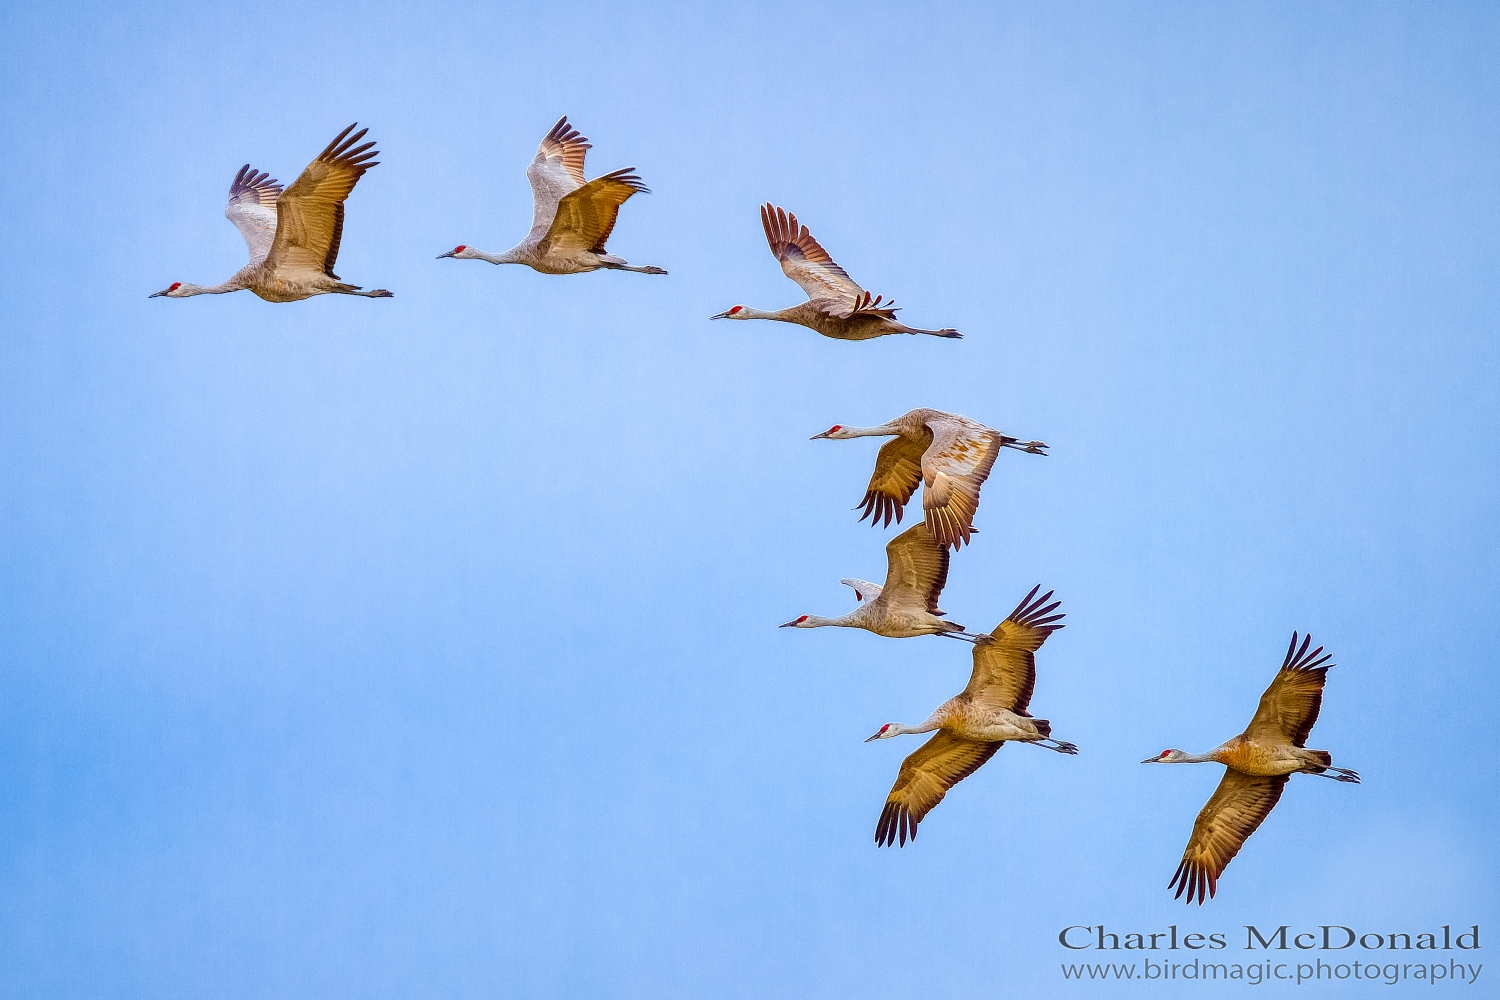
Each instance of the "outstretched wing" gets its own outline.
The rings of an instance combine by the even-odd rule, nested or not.
[[[893,518],[900,523],[905,505],[922,480],[922,455],[932,440],[930,430],[925,441],[914,441],[904,436],[898,436],[883,445],[878,453],[875,469],[860,506],[864,511],[860,520],[873,516],[872,523],[888,526]]]
[[[933,442],[921,458],[924,486],[923,506],[926,521],[939,544],[956,548],[970,540],[973,518],[979,504],[980,488],[987,477],[1002,446],[1003,434],[962,416],[942,414],[929,418],[925,423],[933,435]]]
[[[619,207],[635,193],[648,191],[640,177],[634,174],[634,168],[623,168],[597,178],[566,195],[558,202],[555,215],[546,235],[544,249],[587,250],[601,254],[605,252],[605,244],[615,224]]]
[[[1057,623],[1064,617],[1063,613],[1053,613],[1061,604],[1057,601],[1047,603],[1052,596],[1052,590],[1037,598],[1038,584],[1026,596],[1009,616],[990,633],[994,641],[977,643],[973,649],[973,672],[964,693],[977,705],[1027,715],[1035,681],[1035,651],[1041,647],[1051,633],[1065,626]]]
[[[973,740],[956,736],[945,730],[940,731],[904,760],[878,821],[875,839],[878,847],[898,843],[902,847],[908,839],[915,840],[918,824],[928,812],[940,802],[951,787],[975,771],[993,756],[1004,743]]]
[[[1199,904],[1214,896],[1218,877],[1279,800],[1289,775],[1253,776],[1228,768],[1216,791],[1199,814],[1181,862],[1168,887],[1176,887],[1175,898],[1181,898],[1186,891],[1186,902],[1191,903],[1196,895]]]
[[[894,538],[886,547],[888,558],[888,573],[880,596],[894,606],[923,607],[931,614],[941,615],[938,602],[948,574],[950,556],[947,549],[936,545],[924,524],[917,524]]]
[[[565,115],[553,127],[540,143],[537,154],[527,170],[527,176],[533,190],[534,204],[533,234],[539,237],[551,226],[561,198],[585,185],[584,164],[586,153],[591,146],[587,139],[571,126]]]
[[[238,172],[231,186],[225,216],[234,224],[246,241],[251,264],[259,263],[267,256],[274,241],[277,227],[276,203],[283,189],[282,185],[265,172],[257,172],[246,163]]]
[[[846,318],[859,309],[862,303],[869,304],[868,296],[831,257],[794,215],[768,203],[761,207],[761,216],[769,247],[780,263],[784,273],[801,287],[813,303],[824,312]]]
[[[333,270],[340,247],[344,217],[344,201],[365,171],[378,164],[372,158],[378,155],[374,141],[355,146],[368,130],[362,129],[351,136],[357,122],[344,129],[281,195],[276,202],[278,219],[275,239],[269,255],[279,271],[319,273],[337,279]]]
[[[1297,645],[1298,635],[1294,632],[1283,665],[1263,695],[1255,714],[1246,730],[1246,735],[1255,740],[1270,742],[1285,739],[1302,748],[1320,712],[1322,694],[1331,654],[1324,654],[1321,646],[1309,652],[1310,634],[1305,637],[1299,650]]]

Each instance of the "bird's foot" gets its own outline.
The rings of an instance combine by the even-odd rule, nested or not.
[[[1049,747],[1057,752],[1070,755],[1075,755],[1079,752],[1077,746],[1070,742],[1053,740],[1056,745]]]
[[[372,298],[387,298],[394,297],[392,292],[384,289],[376,289],[362,294]]]

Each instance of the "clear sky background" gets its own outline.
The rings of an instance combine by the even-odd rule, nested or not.
[[[856,14],[812,3],[695,7],[230,6],[6,5],[0,19],[0,602],[0,992],[12,997],[640,997],[1144,995],[1061,980],[1063,926],[1226,932],[1237,948],[1245,923],[1413,932],[1479,923],[1496,936],[1500,342],[1500,16],[1490,4],[890,5]],[[1010,746],[947,797],[904,850],[874,848],[876,816],[912,738],[863,745],[883,721],[917,722],[967,681],[970,654],[959,643],[774,627],[798,614],[848,611],[843,575],[883,579],[886,532],[855,520],[877,443],[807,441],[832,423],[875,425],[919,405],[950,410],[1052,446],[1051,458],[1004,453],[985,489],[975,544],[956,555],[943,605],[956,621],[988,631],[1039,581],[1063,599],[1068,625],[1042,650],[1033,711],[1082,748],[1077,758]],[[1202,909],[1174,903],[1166,884],[1221,767],[1141,767],[1164,746],[1203,752],[1244,728],[1294,629],[1309,630],[1337,659],[1312,743],[1365,775],[1361,787],[1298,776]],[[383,154],[351,196],[338,274],[395,299],[146,298],[173,281],[220,282],[245,262],[243,241],[222,215],[229,181],[246,160],[288,183],[343,125],[368,125]],[[654,191],[623,206],[610,249],[672,273],[557,276],[432,258],[462,241],[497,253],[521,239],[532,217],[525,165],[562,113],[592,140],[589,175],[633,164]],[[902,303],[906,322],[966,334],[845,344],[788,325],[706,321],[735,302],[776,309],[802,300],[767,251],[756,211],[764,199],[793,209],[859,282]]]

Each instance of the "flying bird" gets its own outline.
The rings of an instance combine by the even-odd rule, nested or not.
[[[201,286],[179,281],[152,295],[176,298],[249,289],[268,302],[290,302],[329,292],[377,298],[393,297],[391,292],[381,289],[362,291],[361,286],[344,283],[333,271],[340,246],[345,215],[344,202],[364,172],[377,165],[374,141],[357,145],[368,129],[349,135],[357,123],[345,128],[288,188],[247,164],[241,167],[231,186],[225,216],[240,230],[249,250],[250,262],[220,285]]]
[[[970,540],[981,487],[1002,447],[1045,456],[1048,445],[1039,441],[1022,442],[968,418],[930,409],[916,409],[878,427],[863,428],[835,425],[811,439],[845,439],[870,436],[894,436],[879,451],[873,475],[859,508],[864,508],[860,521],[873,515],[872,524],[900,522],[904,507],[919,484],[924,484],[924,521],[939,545],[958,547]]]
[[[901,735],[940,731],[904,760],[880,816],[874,836],[878,847],[915,840],[919,821],[942,800],[949,789],[983,765],[1007,741],[1027,742],[1066,754],[1077,754],[1076,745],[1052,739],[1050,721],[1032,718],[1027,710],[1035,684],[1035,654],[1052,632],[1063,627],[1058,602],[1047,603],[1053,592],[1037,597],[1038,585],[986,639],[973,647],[973,671],[965,691],[941,704],[921,726],[887,723],[865,742]]]
[[[946,581],[950,557],[947,549],[936,544],[923,524],[918,524],[897,536],[887,545],[888,573],[883,586],[852,578],[839,581],[854,590],[859,606],[848,614],[833,618],[803,615],[779,627],[808,628],[835,626],[862,628],[883,636],[901,638],[933,634],[978,641],[984,637],[966,633],[962,626],[945,620],[937,604]]]
[[[768,203],[761,207],[761,218],[771,252],[780,261],[783,272],[803,289],[809,300],[797,306],[769,312],[738,304],[710,319],[764,319],[799,324],[833,339],[857,341],[893,334],[922,334],[959,339],[962,335],[954,329],[931,330],[911,328],[895,320],[896,305],[864,290],[839,266],[794,215]]]
[[[1214,896],[1220,874],[1277,803],[1291,774],[1301,772],[1358,784],[1357,772],[1332,766],[1332,755],[1327,751],[1305,749],[1306,740],[1319,714],[1326,672],[1332,665],[1320,646],[1308,653],[1309,634],[1298,648],[1298,634],[1294,631],[1283,665],[1262,696],[1257,711],[1245,731],[1206,754],[1190,754],[1171,748],[1141,763],[1222,763],[1228,767],[1217,789],[1198,816],[1177,871],[1168,887],[1176,887],[1176,897],[1200,903]]]
[[[533,226],[522,243],[497,256],[463,244],[437,258],[480,259],[495,264],[523,264],[545,274],[567,274],[606,269],[665,275],[666,270],[653,266],[635,266],[605,250],[605,244],[614,227],[620,206],[637,192],[649,192],[633,167],[622,168],[586,182],[583,163],[590,144],[563,116],[542,141],[526,173],[533,191],[534,207]]]

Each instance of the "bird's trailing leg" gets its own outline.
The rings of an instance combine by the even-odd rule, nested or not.
[[[599,256],[601,266],[608,269],[621,270],[645,274],[666,275],[667,271],[659,267],[647,265],[643,266],[630,265],[622,258],[610,254]]]
[[[1075,755],[1079,752],[1075,744],[1050,738],[1041,738],[1033,740],[1026,740],[1025,742],[1064,754]]]
[[[346,284],[342,284],[332,290],[339,293],[374,298],[384,298],[393,297],[393,293],[384,289],[362,290],[362,286],[357,286]]]
[[[1321,776],[1343,782],[1356,783],[1360,783],[1360,777],[1357,772],[1349,769],[1334,767],[1328,767],[1326,771],[1320,772],[1314,772]]]
[[[959,630],[934,633],[938,635],[958,639],[976,644],[989,644],[995,641],[992,636],[984,634],[974,634]]]
[[[1023,451],[1030,454],[1047,455],[1048,445],[1044,442],[1034,440],[1022,443],[1018,439],[1006,437],[1001,442],[1002,447],[1007,447]]]

